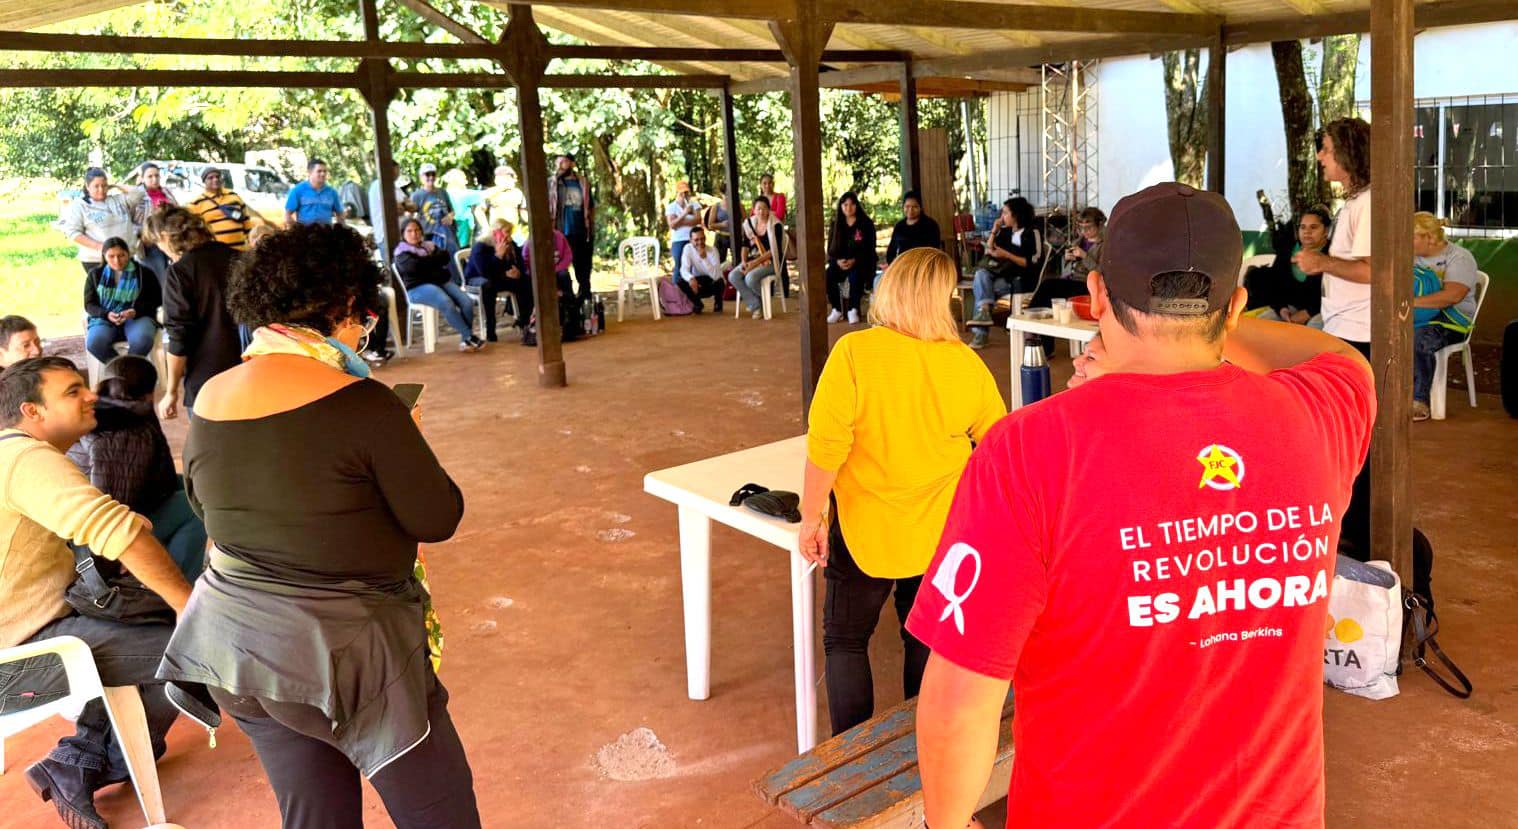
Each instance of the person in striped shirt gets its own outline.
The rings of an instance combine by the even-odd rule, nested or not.
[[[249,207],[238,194],[229,189],[221,188],[225,175],[219,168],[209,167],[201,174],[205,190],[201,195],[187,205],[188,209],[204,222],[216,241],[241,251],[247,247],[248,235],[256,223],[268,224],[268,220]]]

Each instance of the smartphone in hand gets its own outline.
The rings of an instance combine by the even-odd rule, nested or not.
[[[401,383],[394,386],[393,391],[409,409],[415,408],[425,388],[425,384],[417,383]]]

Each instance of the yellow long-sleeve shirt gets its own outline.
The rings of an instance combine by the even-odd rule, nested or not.
[[[63,594],[75,578],[74,559],[64,539],[89,546],[96,555],[115,560],[148,524],[145,519],[91,485],[76,465],[54,447],[29,437],[0,440],[0,647],[10,647],[25,641],[50,622],[69,613]],[[21,434],[8,428],[0,434]]]
[[[960,342],[926,342],[882,326],[845,335],[830,352],[809,411],[808,457],[817,467],[838,472],[833,491],[841,528],[852,557],[866,574],[880,578],[906,578],[923,574],[935,552],[957,484],[976,442],[1007,412],[992,375],[977,354]]]

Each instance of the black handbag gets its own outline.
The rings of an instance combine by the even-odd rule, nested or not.
[[[1404,642],[1410,643],[1413,663],[1450,694],[1461,699],[1469,698],[1473,690],[1473,684],[1438,644],[1435,638],[1439,628],[1431,588],[1433,557],[1432,545],[1424,533],[1415,528],[1413,546],[1413,587],[1403,591],[1404,615]],[[1433,659],[1442,664],[1450,675],[1447,679],[1428,658],[1429,650],[1433,655]]]
[[[67,604],[82,616],[129,624],[175,624],[175,613],[164,600],[128,573],[123,572],[108,579],[97,568],[95,558],[87,547],[71,544],[77,576],[66,592],[64,598]]]

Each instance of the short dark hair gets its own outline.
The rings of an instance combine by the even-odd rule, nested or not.
[[[318,166],[328,166],[324,160],[320,158],[313,158],[308,161],[307,169],[308,173],[315,169]]]
[[[151,161],[144,161],[139,168],[139,174],[143,173],[150,169],[155,170],[159,170],[160,168],[157,164]]]
[[[126,241],[119,237],[114,236],[106,239],[103,243],[101,249],[102,255],[111,249],[118,248],[127,251],[130,255],[130,248]]]
[[[297,224],[272,235],[236,260],[228,284],[227,305],[237,323],[253,328],[279,323],[307,326],[325,335],[332,333],[335,323],[352,315],[360,317],[378,311],[380,274],[370,256],[364,239],[352,229],[341,225]]]
[[[129,354],[116,357],[105,366],[95,390],[99,395],[120,400],[133,400],[150,399],[154,393],[157,385],[158,372],[152,361],[143,357]]]
[[[1326,229],[1332,222],[1332,214],[1326,206],[1319,204],[1306,208],[1298,218],[1298,222],[1307,215],[1311,215],[1317,217]]]
[[[767,197],[761,195],[755,197],[752,202],[752,205],[756,205],[763,203],[768,208],[772,207],[770,201]]]
[[[26,403],[43,404],[42,391],[45,371],[66,370],[79,374],[74,363],[65,358],[56,356],[42,356],[21,361],[0,372],[0,428],[11,428],[21,421],[20,406]]]
[[[913,189],[909,189],[904,192],[901,198],[902,204],[909,200],[914,200],[918,202],[920,207],[922,204],[922,200],[919,191]]]
[[[15,335],[36,330],[36,325],[26,318],[18,315],[7,315],[0,318],[0,348],[7,348]]]
[[[767,178],[773,181],[774,175],[770,172],[765,172],[760,175],[760,181]]]
[[[1197,335],[1209,342],[1215,342],[1224,332],[1227,309],[1210,312],[1204,316],[1184,316],[1153,312],[1142,312],[1125,302],[1109,291],[1108,296],[1115,318],[1124,329],[1135,336],[1139,335],[1138,316],[1152,318],[1162,322],[1161,332],[1175,338]],[[1196,271],[1172,271],[1155,275],[1151,280],[1151,296],[1161,299],[1207,299],[1213,282],[1210,276]]]

